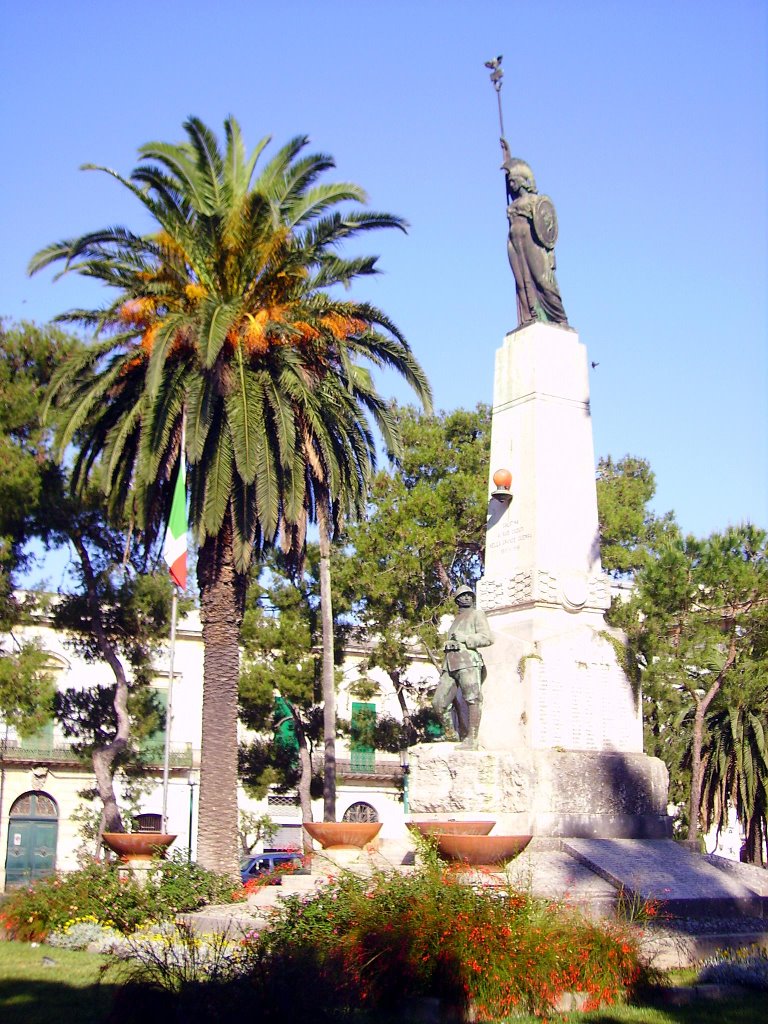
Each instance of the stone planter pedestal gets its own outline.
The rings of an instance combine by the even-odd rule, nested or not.
[[[108,848],[119,855],[123,866],[119,870],[133,876],[139,881],[145,880],[148,872],[152,869],[156,861],[163,858],[167,849],[176,840],[176,835],[151,832],[141,833],[104,833],[102,839]]]

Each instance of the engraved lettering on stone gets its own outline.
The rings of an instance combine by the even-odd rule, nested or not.
[[[594,750],[631,749],[636,716],[634,696],[630,685],[619,668],[597,660],[590,663],[571,661],[563,651],[560,657],[545,658],[533,676],[534,730],[534,745],[540,749],[559,747],[574,750]]]

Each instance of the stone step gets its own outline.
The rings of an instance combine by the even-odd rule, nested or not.
[[[313,893],[319,885],[323,884],[323,879],[309,874],[304,875],[284,875],[280,885],[264,885],[254,889],[247,898],[246,903],[253,908],[274,906],[278,901],[290,895]]]
[[[666,913],[683,918],[745,916],[759,918],[764,916],[767,899],[741,876],[723,870],[701,855],[692,852],[670,840],[602,839],[563,839],[562,848],[575,859],[620,890],[631,900],[658,901]]]
[[[259,912],[259,908],[249,906],[246,902],[235,904],[209,905],[198,911],[177,915],[176,919],[177,923],[188,926],[197,934],[211,934],[220,933],[235,941],[255,931],[259,931],[266,925],[267,915]]]
[[[283,876],[281,885],[269,887],[281,890],[283,894],[292,893],[301,893],[311,891],[315,889],[319,881],[318,877],[308,872],[307,873],[287,874]]]
[[[705,855],[704,859],[718,869],[738,879],[750,888],[763,897],[768,897],[768,872],[765,868],[755,865],[738,862],[713,854]]]
[[[275,906],[281,894],[282,886],[274,886],[270,885],[261,887],[253,891],[247,898],[246,903],[249,908],[256,910]]]
[[[675,970],[694,966],[726,949],[742,949],[746,947],[757,947],[768,950],[768,929],[747,931],[743,930],[731,931],[727,930],[734,922],[724,917],[721,931],[710,931],[701,933],[660,929],[646,929],[641,938],[641,949],[653,967],[659,970]],[[695,928],[695,921],[690,924]]]
[[[385,838],[378,841],[378,846],[375,852],[374,860],[383,867],[399,868],[404,865],[412,865],[414,861],[415,845],[409,834],[405,834],[402,838]]]

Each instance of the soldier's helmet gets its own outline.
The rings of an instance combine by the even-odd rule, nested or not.
[[[462,585],[456,589],[453,595],[455,601],[460,595],[465,594],[469,594],[474,598],[475,597],[474,592],[471,587],[466,585]]]
[[[522,182],[527,191],[536,192],[536,184],[533,172],[529,164],[520,158],[511,157],[503,162],[502,167],[509,176],[517,178]]]

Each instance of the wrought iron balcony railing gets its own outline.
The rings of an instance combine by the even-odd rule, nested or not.
[[[56,764],[63,765],[90,764],[90,759],[85,755],[78,753],[70,746],[64,744],[60,745],[26,744],[22,741],[10,741],[0,744],[0,760],[8,764]],[[170,768],[189,768],[193,766],[193,749],[191,744],[172,744],[170,755]],[[162,768],[164,761],[164,748],[153,746],[143,752],[142,761],[149,768]]]

